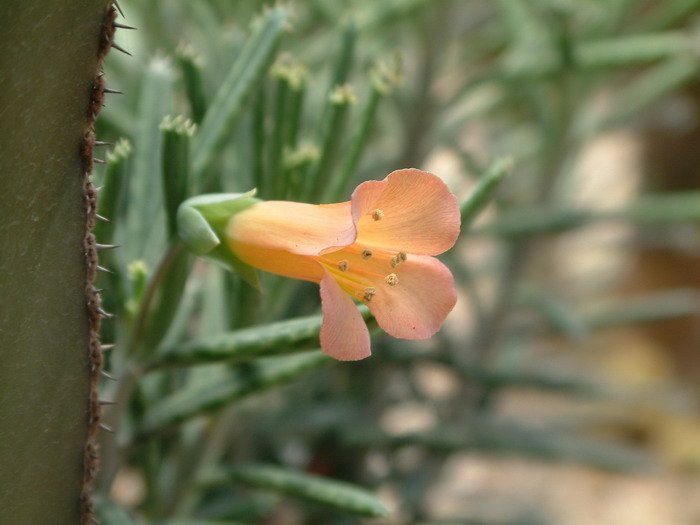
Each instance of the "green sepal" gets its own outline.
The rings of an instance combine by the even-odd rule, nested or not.
[[[221,242],[226,236],[226,227],[231,217],[261,200],[254,198],[255,189],[245,193],[207,194],[193,197],[183,202],[178,209],[177,216],[178,234],[187,248],[194,254],[211,259],[238,273],[240,277],[253,286],[260,289],[259,278],[255,268],[243,262],[232,253],[225,242]]]

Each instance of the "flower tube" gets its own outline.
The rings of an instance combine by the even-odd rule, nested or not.
[[[449,270],[433,256],[444,252],[453,246],[459,234],[460,216],[457,200],[442,181],[434,175],[413,168],[391,172],[383,181],[369,181],[359,185],[348,202],[324,205],[316,205],[282,201],[256,201],[229,217],[225,227],[225,243],[235,259],[255,268],[288,277],[319,283],[323,315],[320,342],[324,352],[339,360],[359,360],[371,355],[369,332],[353,300],[366,304],[383,330],[395,337],[407,339],[426,339],[436,333],[456,302],[454,280]]]
[[[427,339],[436,332],[456,302],[454,281],[448,269],[433,257],[451,248],[459,235],[460,216],[457,200],[437,176],[414,169],[394,171],[381,181],[369,181],[359,185],[348,202],[324,205],[315,205],[281,201],[261,201],[253,196],[256,191],[240,194],[210,194],[190,198],[179,206],[177,217],[179,235],[191,251],[214,260],[235,271],[253,286],[259,287],[257,269],[320,284],[323,316],[320,341],[323,352],[339,360],[359,360],[371,355],[369,332],[354,301],[366,304],[382,328],[393,337],[409,339]]]

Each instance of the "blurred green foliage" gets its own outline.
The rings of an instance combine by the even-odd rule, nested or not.
[[[103,435],[100,492],[102,525],[137,523],[277,523],[275,516],[294,510],[284,523],[348,524],[385,513],[385,505],[368,493],[320,478],[326,476],[371,489],[392,486],[397,523],[435,523],[426,496],[437,472],[454,455],[464,451],[583,463],[602,470],[638,470],[650,467],[649,455],[576,430],[498,419],[493,407],[501,392],[527,389],[562,397],[613,398],[616,389],[573,371],[528,370],[526,357],[534,339],[545,333],[580,343],[601,327],[682,316],[698,308],[695,294],[676,289],[588,312],[529,278],[525,269],[547,236],[575,231],[593,223],[676,225],[698,220],[700,197],[696,194],[646,195],[620,210],[581,209],[571,188],[580,156],[596,137],[610,129],[634,125],[636,117],[698,76],[698,30],[691,16],[700,1],[501,0],[497,1],[410,0],[334,2],[319,0],[265,7],[262,2],[122,0],[127,22],[139,31],[118,30],[116,40],[135,56],[109,56],[107,84],[126,93],[111,96],[98,124],[98,139],[119,141],[98,179],[103,185],[99,211],[113,222],[99,224],[98,241],[122,245],[101,260],[116,273],[104,275],[105,304],[119,316],[103,332],[118,344],[109,357],[109,371],[120,381],[102,385],[103,397],[117,401],[105,414],[116,435]],[[317,289],[265,274],[262,295],[234,275],[189,256],[174,235],[174,214],[181,200],[205,192],[245,192],[257,186],[259,198],[322,202],[346,201],[354,183],[383,177],[395,168],[434,166],[440,157],[450,159],[445,175],[462,203],[464,234],[446,260],[454,273],[471,322],[453,315],[471,331],[447,330],[423,346],[382,338],[374,341],[374,356],[363,362],[339,365],[315,350],[320,321]],[[389,434],[377,424],[387,410],[411,400],[432,405],[438,421],[428,432]],[[459,385],[448,399],[430,399],[415,379],[424,366],[436,367]],[[145,486],[126,510],[108,499],[123,472],[135,471]],[[545,523],[548,516],[524,507],[506,521],[488,521],[465,510],[453,523]],[[488,263],[476,266],[463,257],[465,245],[484,239],[495,247]],[[420,461],[409,468],[396,459],[405,449],[420,450]],[[478,282],[493,282],[493,298],[485,299]],[[527,323],[512,322],[515,313],[529,313]],[[490,220],[471,227],[488,207]]]

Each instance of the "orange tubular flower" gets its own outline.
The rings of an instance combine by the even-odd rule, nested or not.
[[[393,171],[383,181],[370,181],[360,184],[353,193],[351,201],[337,204],[317,205],[278,201],[258,202],[232,216],[226,227],[226,241],[233,254],[244,263],[275,274],[319,283],[324,317],[320,335],[321,347],[325,353],[339,360],[360,360],[371,355],[369,332],[352,299],[367,304],[381,328],[394,337],[409,339],[426,339],[436,333],[456,302],[454,280],[449,270],[439,261],[431,256],[441,254],[453,246],[460,231],[460,213],[456,198],[437,176],[414,169]]]

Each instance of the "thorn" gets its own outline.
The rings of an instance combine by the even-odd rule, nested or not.
[[[118,381],[116,378],[103,370],[101,370],[100,373],[102,376],[113,381]]]
[[[105,291],[105,288],[101,288],[99,289],[93,289],[92,292],[93,294],[98,295]]]
[[[109,405],[113,405],[117,404],[116,401],[102,400],[98,400],[99,405],[107,406]]]
[[[110,427],[102,423],[100,423],[99,426],[101,429],[107,432],[111,433],[115,433],[115,431]]]
[[[97,158],[93,158],[93,160],[95,163],[102,164],[106,164],[106,161],[102,159]]]
[[[112,48],[124,53],[129,56],[134,56],[115,42],[113,40],[110,44]]]
[[[96,140],[94,143],[95,146],[111,146],[115,144],[111,142],[99,141]]]
[[[114,318],[115,316],[116,315],[107,312],[100,307],[97,307],[96,310],[102,317],[107,318]]]
[[[91,521],[96,525],[101,525],[101,523],[95,516],[91,516]]]
[[[123,94],[123,92],[121,91],[105,87],[104,86],[103,91],[104,93],[109,94]]]
[[[113,222],[105,217],[98,214],[95,215],[95,216],[97,220],[99,220],[103,222],[109,223]]]
[[[117,248],[119,248],[119,245],[113,245],[105,244],[95,243],[96,250],[100,251],[103,250],[109,250]]]
[[[115,22],[112,23],[114,24],[112,24],[114,28],[121,29],[135,30],[138,28],[134,27],[125,25]]]
[[[104,344],[102,345],[101,346],[101,350],[103,353],[113,349],[116,345],[114,344]]]
[[[98,187],[94,187],[94,191],[97,193],[101,192],[104,187],[105,186],[96,186]]]
[[[123,18],[125,18],[125,16],[117,0],[114,0],[113,4],[117,9]]]
[[[110,274],[114,275],[116,273],[108,269],[98,265],[96,268],[99,271]]]

